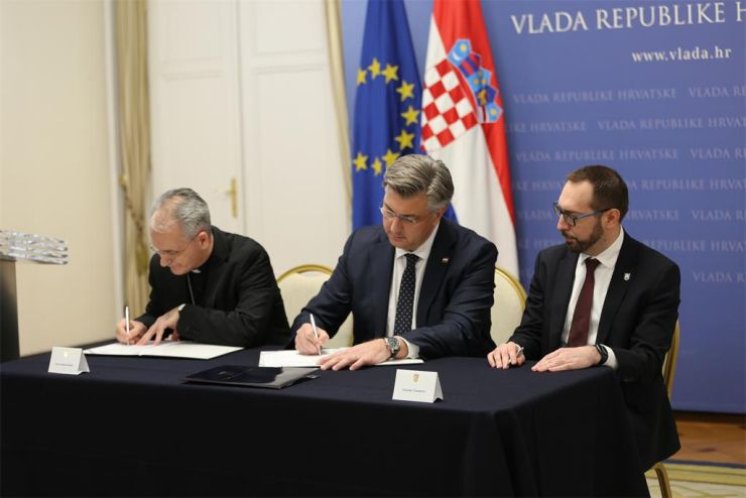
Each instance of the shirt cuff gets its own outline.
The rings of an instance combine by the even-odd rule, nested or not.
[[[618,368],[618,362],[616,359],[614,351],[609,347],[605,345],[600,345],[607,351],[608,355],[608,358],[606,362],[603,366],[609,367],[615,370]]]
[[[406,343],[408,350],[407,359],[415,359],[419,358],[419,346],[416,345],[406,340],[404,337],[400,336],[396,336],[398,337],[403,341]]]

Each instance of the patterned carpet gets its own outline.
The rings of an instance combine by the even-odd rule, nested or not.
[[[746,466],[726,464],[706,464],[701,462],[669,461],[665,464],[671,483],[672,493],[675,498],[722,497],[736,497],[741,498],[746,497]],[[657,479],[654,472],[650,471],[646,476],[652,498],[660,498],[661,494]]]

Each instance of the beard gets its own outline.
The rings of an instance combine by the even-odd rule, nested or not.
[[[575,237],[569,235],[567,231],[561,231],[562,236],[565,238],[566,244],[571,251],[575,253],[580,253],[587,252],[587,249],[596,244],[603,236],[603,229],[599,220],[597,218],[591,233],[586,239],[582,239]]]

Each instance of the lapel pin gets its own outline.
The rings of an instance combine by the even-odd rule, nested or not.
[[[441,259],[441,263],[444,264],[448,264],[449,262],[449,258],[447,257],[445,257]]]
[[[629,273],[625,273],[624,275],[624,279],[625,281],[629,281],[631,276],[631,274]]]

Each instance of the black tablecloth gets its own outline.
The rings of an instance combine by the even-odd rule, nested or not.
[[[563,373],[532,373],[528,366],[507,370],[491,370],[484,358],[447,358],[401,368],[438,372],[445,399],[432,404],[391,400],[396,367],[374,367],[359,371],[321,372],[320,377],[280,390],[187,384],[181,380],[188,374],[218,365],[257,365],[259,350],[245,350],[210,360],[87,356],[91,372],[73,376],[47,373],[49,353],[0,364],[2,495],[213,496],[315,496],[326,495],[363,496],[512,496],[628,496],[648,494],[618,386],[610,369],[599,368]]]

